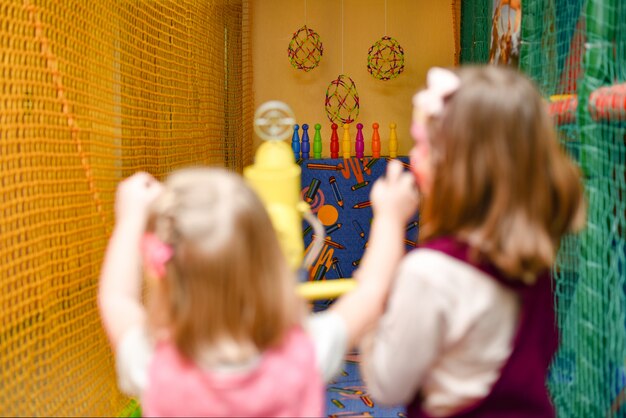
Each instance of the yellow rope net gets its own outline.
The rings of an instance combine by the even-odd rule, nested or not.
[[[220,165],[239,171],[252,160],[252,113],[249,6],[247,0],[62,0],[0,0],[0,373],[0,415],[50,416],[77,415],[117,416],[127,410],[130,401],[117,391],[111,353],[100,324],[96,302],[97,279],[106,244],[114,222],[113,205],[116,183],[137,170],[145,170],[160,178],[179,167],[194,164]]]

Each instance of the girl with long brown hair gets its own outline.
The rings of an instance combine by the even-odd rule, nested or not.
[[[381,402],[392,404],[405,403],[409,417],[554,417],[554,412],[546,386],[547,371],[558,344],[550,271],[564,233],[582,228],[584,221],[583,191],[579,171],[558,144],[545,104],[532,83],[517,71],[502,67],[465,67],[454,72],[439,68],[429,70],[426,88],[415,96],[412,134],[416,142],[411,154],[411,166],[422,194],[420,247],[407,255],[399,265],[386,311],[377,328],[361,344],[363,374],[370,393]]]

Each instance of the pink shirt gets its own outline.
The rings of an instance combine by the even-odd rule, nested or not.
[[[347,332],[344,320],[334,313],[326,311],[322,313],[309,315],[302,325],[293,328],[280,346],[265,351],[258,356],[241,364],[215,364],[210,366],[188,361],[179,355],[173,345],[165,342],[155,343],[143,326],[133,328],[127,332],[116,349],[116,365],[119,387],[127,395],[140,399],[144,416],[322,416],[324,411],[324,383],[330,381],[341,369],[347,345]]]
[[[149,383],[142,397],[142,408],[145,416],[229,416],[264,417],[276,416],[303,417],[324,416],[324,386],[319,372],[314,361],[314,349],[311,340],[299,326],[290,331],[282,345],[264,352],[257,367],[248,372],[231,374],[202,370],[193,363],[180,356],[174,346],[169,343],[158,343],[148,373]]]

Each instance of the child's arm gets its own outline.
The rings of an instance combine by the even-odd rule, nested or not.
[[[396,161],[390,161],[386,176],[375,183],[370,196],[373,206],[374,218],[371,226],[369,243],[355,277],[359,281],[356,289],[341,298],[329,309],[342,317],[346,325],[349,349],[355,345],[376,322],[384,312],[384,308],[396,267],[405,253],[404,238],[406,224],[417,209],[419,200],[413,176],[409,172],[404,172],[401,164]]]
[[[111,345],[116,348],[123,334],[134,326],[143,323],[145,314],[141,301],[142,264],[140,250],[140,242],[145,230],[149,205],[161,191],[162,187],[153,177],[146,173],[138,173],[119,183],[116,195],[115,210],[117,218],[113,233],[110,239],[101,272],[98,299],[101,317]]]

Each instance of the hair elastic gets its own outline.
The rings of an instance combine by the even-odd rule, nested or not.
[[[144,260],[145,266],[153,272],[155,273],[158,278],[163,278],[166,272],[165,265],[172,257],[174,252],[171,246],[162,241],[153,233],[145,233],[141,242],[141,249]]]

